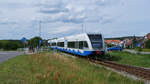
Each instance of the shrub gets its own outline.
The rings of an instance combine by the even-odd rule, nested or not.
[[[107,47],[112,47],[116,45],[111,44],[107,44]]]
[[[41,37],[33,37],[35,38],[31,38],[29,41],[29,45],[35,47],[39,46],[39,40],[43,40],[42,39]],[[41,45],[42,45],[42,44],[41,43]]]
[[[146,41],[146,46],[145,47],[150,49],[150,39]]]

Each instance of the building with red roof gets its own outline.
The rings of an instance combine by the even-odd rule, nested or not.
[[[105,40],[105,43],[108,44],[119,45],[121,41],[119,40]]]

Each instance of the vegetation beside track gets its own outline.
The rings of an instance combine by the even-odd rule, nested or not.
[[[0,64],[0,83],[3,84],[143,84],[143,83],[139,81],[135,81],[117,74],[111,71],[104,68],[105,67],[100,67],[90,64],[88,60],[78,58],[74,59],[71,57],[62,55],[55,53],[39,53],[41,54],[26,55],[18,56],[5,62],[2,64]]]
[[[111,57],[113,61],[115,61],[122,64],[135,65],[133,66],[145,67],[150,68],[150,55],[135,54],[132,54],[128,52],[112,51],[114,52],[109,52],[109,54],[113,57]]]
[[[150,49],[141,49],[142,52],[150,52]],[[137,51],[139,51],[139,49],[134,49]]]

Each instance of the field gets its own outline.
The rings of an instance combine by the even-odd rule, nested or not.
[[[26,55],[18,56],[5,62],[2,64],[0,64],[0,83],[3,84],[145,84],[142,82],[133,80],[122,76],[116,73],[106,69],[103,67],[99,67],[94,65],[90,63],[86,60],[78,58],[74,59],[74,58],[62,55],[55,53],[39,53],[41,54]]]
[[[135,66],[146,67],[150,68],[150,55],[145,55],[137,54],[133,54],[126,52],[119,52],[115,51],[117,52],[110,52],[108,53],[112,56],[113,60],[119,63],[124,64],[134,65]]]

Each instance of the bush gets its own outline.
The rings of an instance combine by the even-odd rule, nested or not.
[[[149,49],[150,49],[150,39],[146,41],[146,46],[145,47]]]
[[[2,43],[0,41],[0,49],[2,49]]]
[[[116,45],[111,44],[107,44],[107,47],[112,47]]]
[[[33,37],[35,38],[31,38],[29,41],[29,45],[35,47],[39,46],[39,40],[43,40],[42,39],[41,37]],[[42,45],[42,44],[41,43],[41,45]]]

